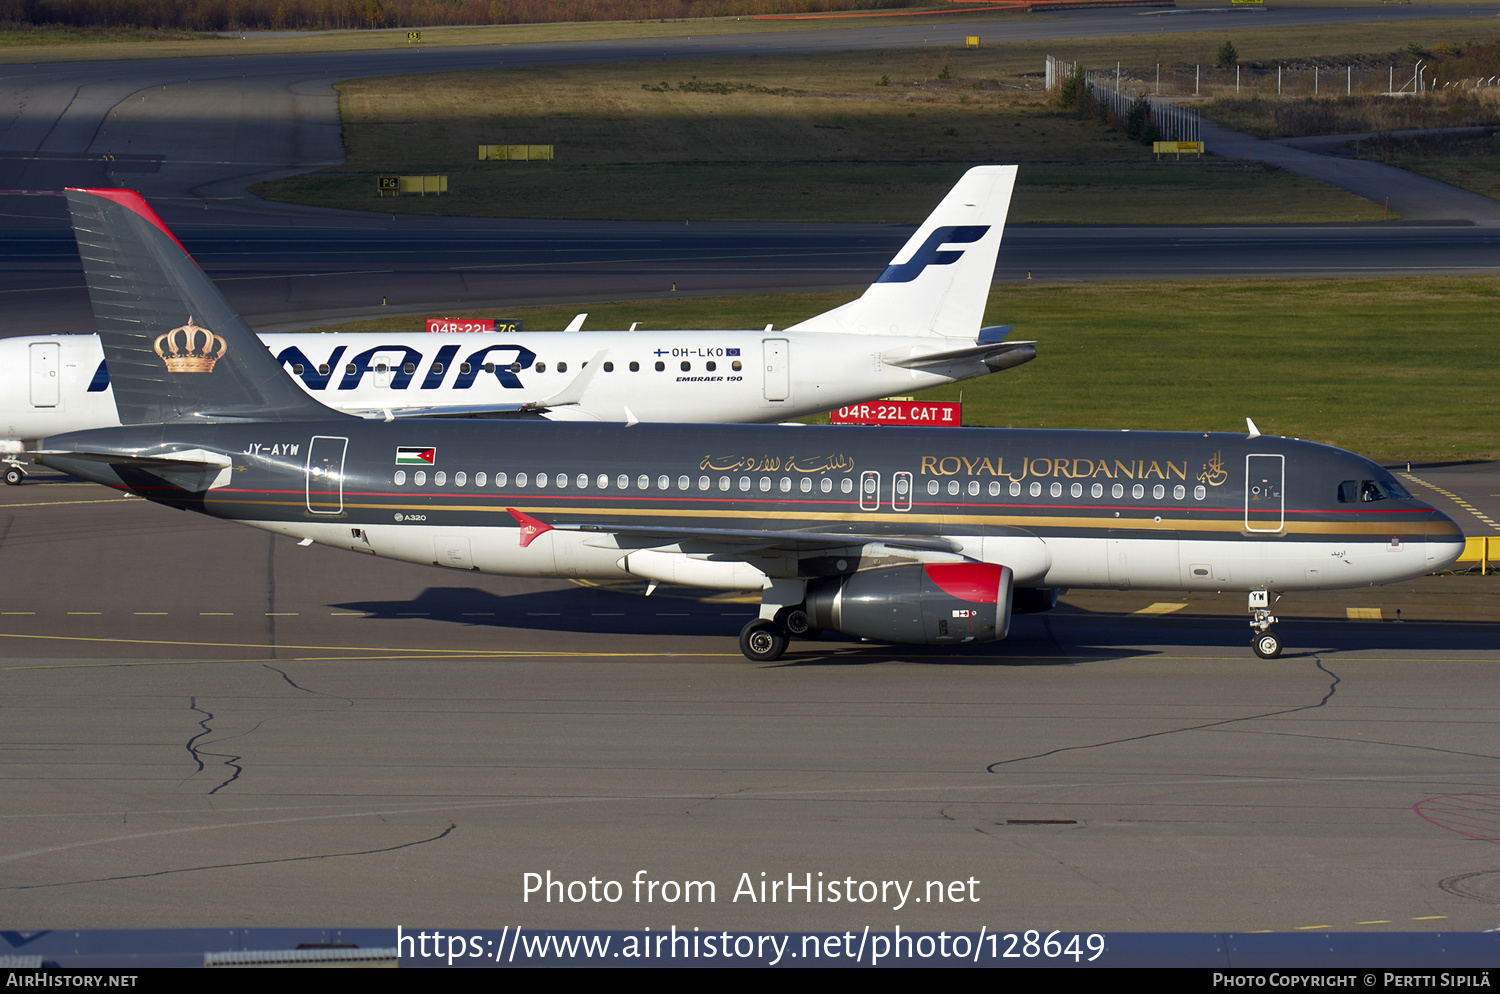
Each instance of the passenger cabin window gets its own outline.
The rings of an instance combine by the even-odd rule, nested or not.
[[[640,368],[640,365],[638,361],[632,361],[629,365],[629,370],[632,372],[638,372]]]

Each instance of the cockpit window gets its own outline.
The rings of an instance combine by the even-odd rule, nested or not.
[[[1382,481],[1372,480],[1346,480],[1339,485],[1338,498],[1339,503],[1373,502],[1391,498],[1412,499],[1409,493],[1398,483],[1393,480]]]

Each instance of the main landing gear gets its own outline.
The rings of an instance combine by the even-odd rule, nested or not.
[[[25,480],[27,474],[25,470],[17,463],[7,461],[3,464],[4,466],[3,478],[6,485],[14,486],[19,485]]]
[[[751,621],[741,630],[740,647],[744,655],[753,661],[762,662],[774,661],[782,655],[792,638],[807,640],[817,639],[822,633],[822,629],[812,627],[804,605],[798,605],[779,608],[772,619],[758,618]]]
[[[789,642],[789,637],[785,629],[774,620],[757,618],[745,625],[740,634],[740,647],[743,654],[749,659],[756,662],[769,662],[778,659],[784,652]]]
[[[1265,590],[1249,591],[1248,608],[1252,616],[1250,624],[1253,631],[1252,647],[1257,656],[1263,659],[1279,658],[1283,647],[1281,637],[1270,627],[1278,621],[1272,614],[1270,608],[1273,602],[1270,593]]]

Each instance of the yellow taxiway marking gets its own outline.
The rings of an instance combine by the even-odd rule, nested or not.
[[[1413,482],[1430,489],[1439,494],[1452,500],[1466,511],[1493,529],[1500,531],[1500,524],[1490,517],[1473,506],[1462,498],[1448,490],[1421,479],[1410,473],[1398,473],[1400,475]]]
[[[1157,602],[1131,613],[1146,615],[1165,615],[1183,609],[1188,605],[1184,602]]]
[[[25,503],[0,504],[0,507],[10,508],[29,507],[45,507],[69,505],[80,505],[134,501],[138,501],[144,499],[133,495],[122,497],[86,500],[54,501],[45,501]]]
[[[178,647],[295,650],[319,653],[359,653],[375,655],[321,655],[298,657],[290,661],[376,661],[384,659],[421,658],[438,660],[536,658],[658,658],[666,654],[661,652],[577,651],[534,651],[475,648],[434,649],[419,647],[393,649],[389,646],[369,646],[269,645],[261,643],[229,643],[148,639],[129,639],[52,635],[0,633],[0,639],[20,639]],[[249,659],[194,659],[179,660],[110,660],[95,662],[41,663],[21,665],[0,666],[0,672],[18,670],[164,665],[243,663],[257,661]],[[708,653],[698,652],[691,655],[698,657],[740,658],[739,652]]]
[[[1346,617],[1351,620],[1382,620],[1382,611],[1380,608],[1358,607],[1348,607],[1346,610]]]

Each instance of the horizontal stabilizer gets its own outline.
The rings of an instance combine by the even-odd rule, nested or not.
[[[1035,342],[1001,342],[939,352],[925,353],[904,357],[883,355],[882,360],[888,365],[912,369],[928,369],[947,366],[968,361],[983,361],[994,371],[1018,366],[1035,358],[1036,354]]]

